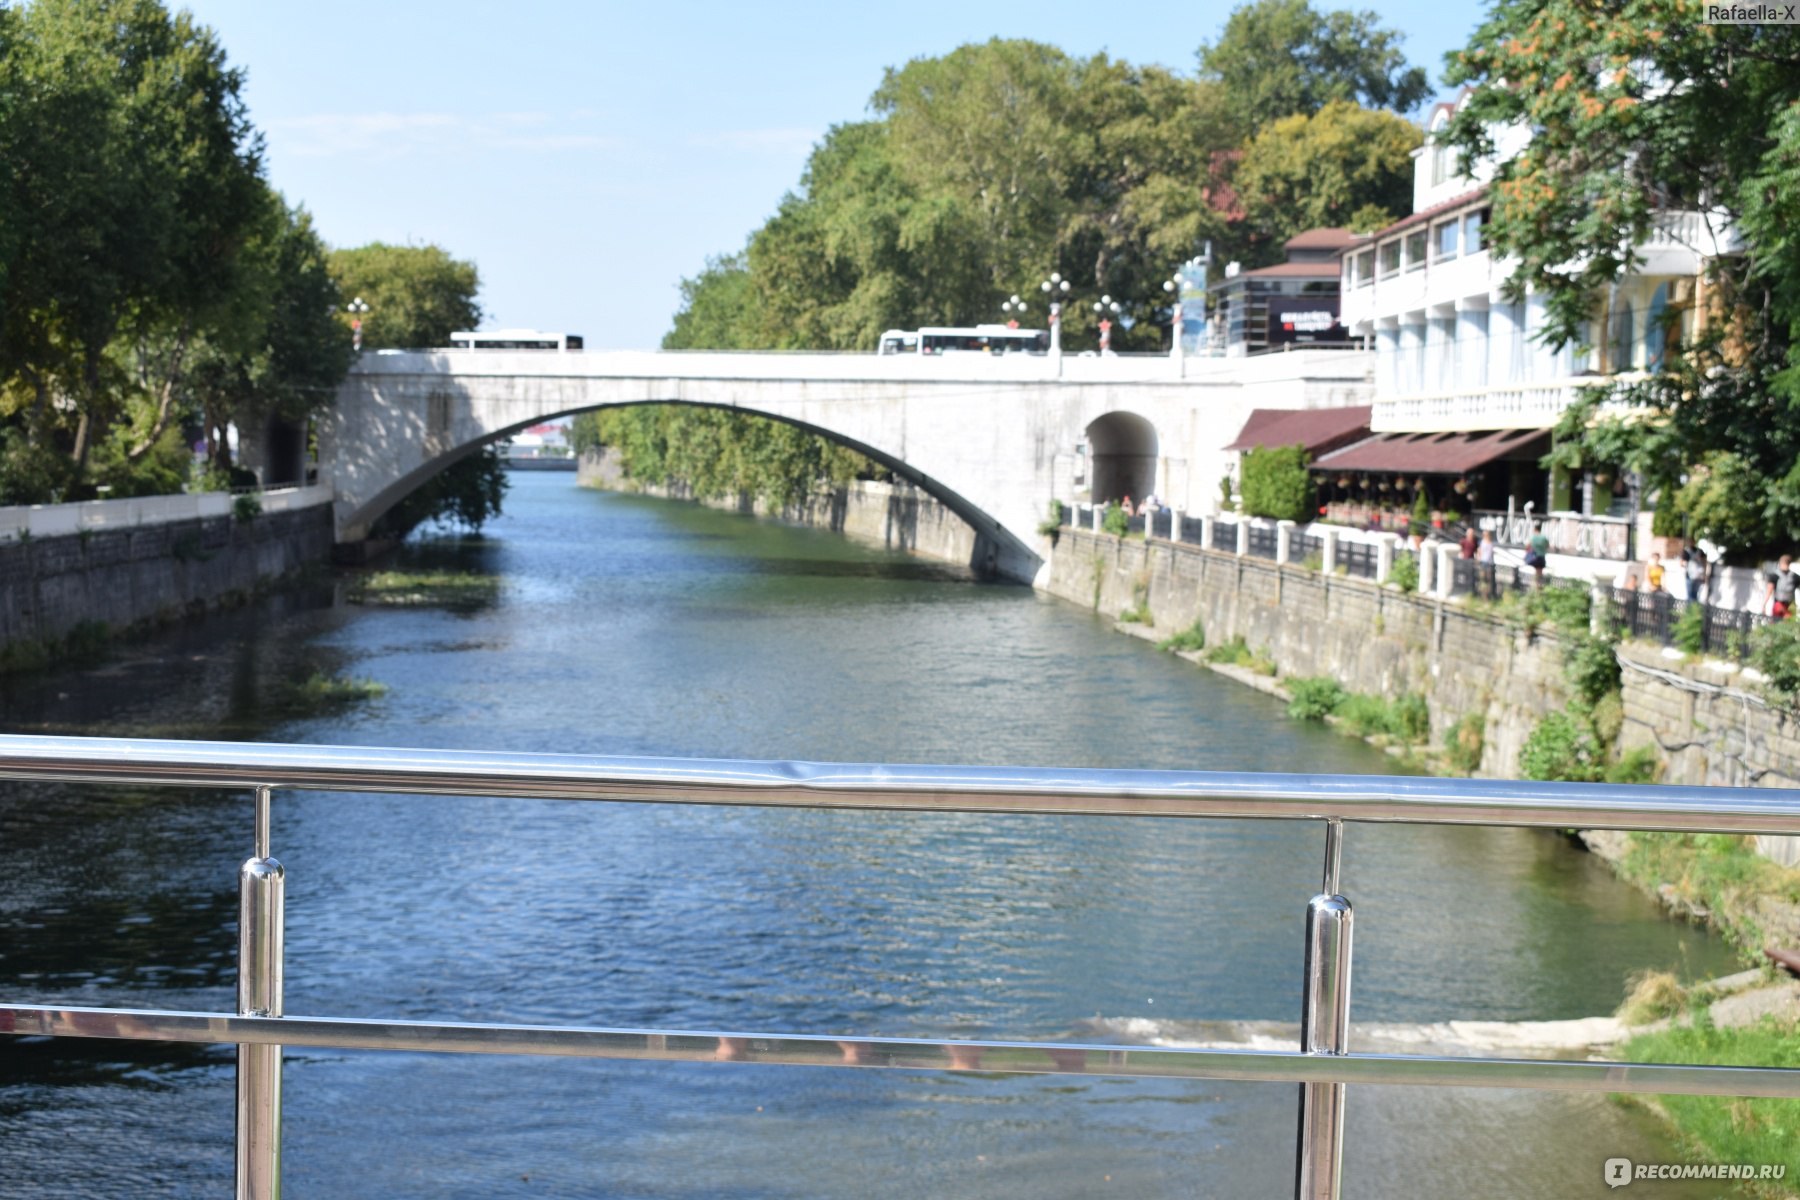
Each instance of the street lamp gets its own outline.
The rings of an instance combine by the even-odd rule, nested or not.
[[[1003,311],[1009,315],[1007,323],[1010,328],[1018,328],[1020,323],[1019,317],[1028,310],[1028,305],[1016,294],[1012,294],[1008,300],[1003,302],[1001,306]]]
[[[352,315],[351,327],[353,334],[353,350],[360,352],[362,341],[362,332],[363,326],[362,315],[370,311],[370,307],[361,297],[357,295],[345,309]]]
[[[1050,349],[1052,356],[1060,360],[1061,351],[1060,328],[1060,319],[1063,298],[1072,290],[1070,282],[1062,278],[1059,273],[1053,272],[1040,286],[1041,291],[1049,297],[1049,317],[1051,344]]]
[[[1092,307],[1097,317],[1100,337],[1099,348],[1102,354],[1110,352],[1110,335],[1114,317],[1122,315],[1122,306],[1108,295],[1103,294],[1099,301],[1095,302]]]

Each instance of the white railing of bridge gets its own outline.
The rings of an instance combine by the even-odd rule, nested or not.
[[[1193,383],[1231,385],[1294,378],[1325,378],[1364,383],[1371,378],[1372,352],[1350,348],[1305,350],[1236,358],[1135,355],[1085,356],[951,354],[934,357],[847,352],[795,351],[666,351],[590,350],[574,352],[423,350],[364,354],[352,368],[352,378],[426,374],[474,377],[611,378],[627,379],[876,382],[938,382]]]
[[[185,520],[232,515],[238,495],[230,492],[200,492],[56,504],[0,507],[0,541],[149,526]],[[332,502],[334,493],[328,484],[303,487],[280,488],[242,493],[256,497],[262,513],[290,511]]]

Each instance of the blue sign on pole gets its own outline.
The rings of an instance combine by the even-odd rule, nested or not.
[[[1209,342],[1206,311],[1207,261],[1198,259],[1182,264],[1177,273],[1180,297],[1182,352],[1186,355],[1199,355],[1207,352]]]

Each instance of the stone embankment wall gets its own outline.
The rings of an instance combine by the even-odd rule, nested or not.
[[[1463,611],[1456,603],[1417,597],[1361,579],[1322,575],[1317,571],[1162,541],[1150,542],[1064,528],[1053,553],[1049,589],[1055,594],[1113,616],[1141,602],[1149,609],[1157,632],[1170,635],[1200,619],[1210,646],[1240,635],[1251,648],[1265,652],[1286,676],[1331,676],[1351,690],[1393,697],[1409,691],[1424,694],[1430,709],[1434,741],[1467,712],[1483,713],[1486,724],[1482,775],[1514,776],[1520,749],[1539,719],[1568,701],[1560,646],[1547,634],[1534,635]],[[1305,770],[1307,763],[1289,763],[1276,769]]]
[[[773,508],[758,497],[744,496],[733,499],[705,499],[700,502],[712,507],[828,529],[867,542],[936,559],[979,568],[987,553],[975,530],[936,499],[909,484],[858,481],[848,486],[819,492],[803,504]],[[588,451],[581,456],[577,483],[584,486],[681,499],[695,499],[685,489],[645,485],[624,476],[614,454]]]
[[[0,650],[25,645],[53,645],[79,626],[101,624],[116,632],[144,623],[203,611],[241,596],[299,567],[328,560],[334,541],[331,505],[317,505],[291,511],[265,513],[243,522],[228,516],[206,517],[115,529],[95,529],[53,537],[37,537],[0,543]]]

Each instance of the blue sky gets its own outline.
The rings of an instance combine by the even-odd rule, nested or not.
[[[583,333],[593,348],[654,346],[668,326],[681,276],[697,273],[708,255],[735,250],[795,184],[812,142],[832,123],[859,118],[885,67],[995,36],[1036,38],[1080,56],[1102,51],[1127,60],[1192,70],[1196,46],[1217,35],[1231,4],[1128,5],[1050,1],[1004,6],[928,1],[897,5],[665,3],[366,3],[197,0],[187,6],[219,33],[232,61],[248,70],[252,116],[266,136],[270,177],[289,198],[307,205],[330,243],[434,241],[479,265],[489,326],[518,325]],[[1444,52],[1463,45],[1483,11],[1478,6],[1407,0],[1379,7],[1384,22],[1407,33],[1407,54],[1438,80]]]

